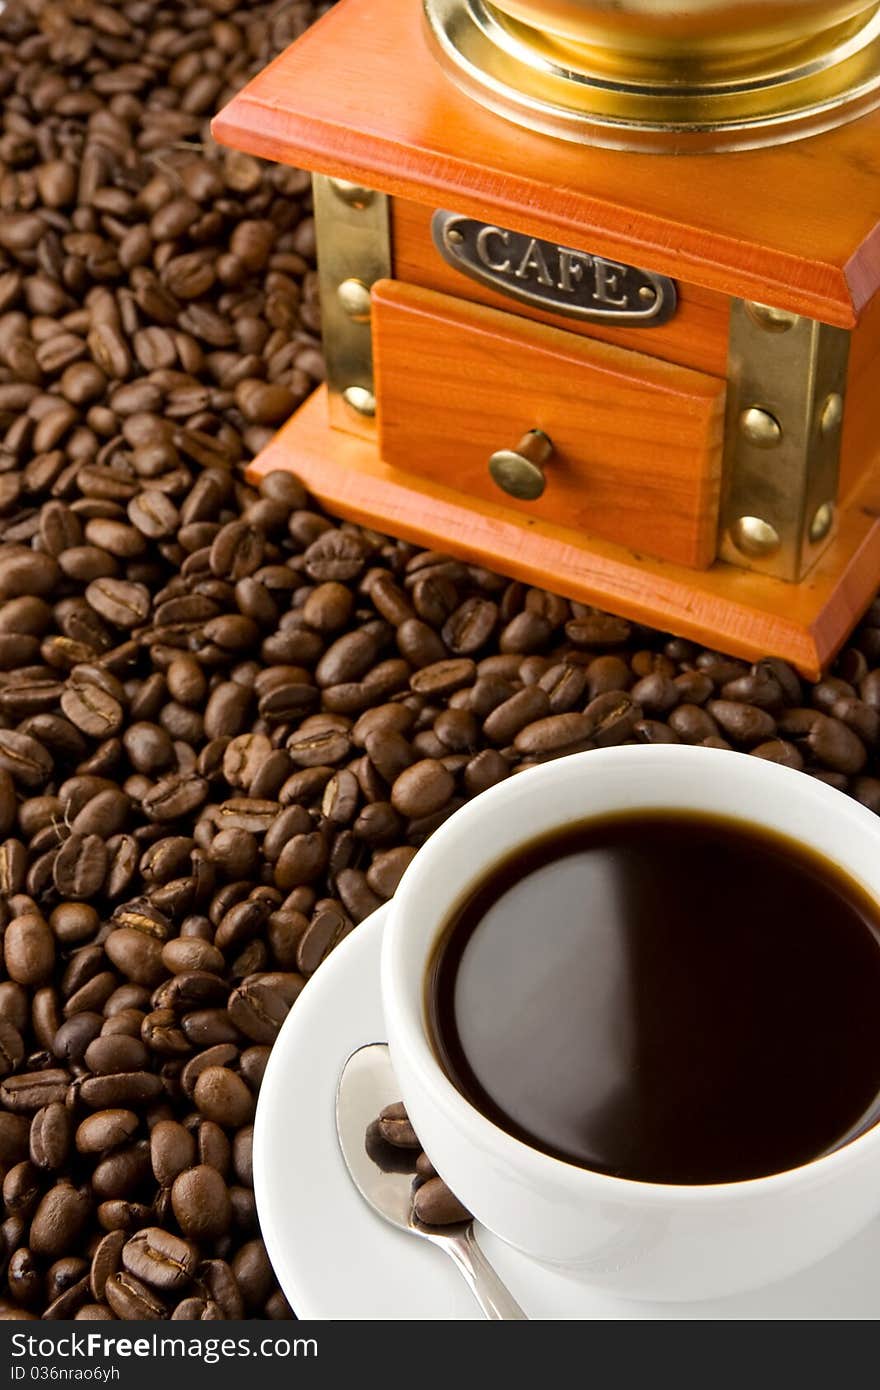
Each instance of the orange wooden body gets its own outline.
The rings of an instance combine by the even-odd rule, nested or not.
[[[375,323],[379,388],[379,428],[372,440],[329,429],[323,392],[306,404],[254,463],[253,476],[277,467],[293,468],[331,510],[738,654],[777,653],[813,677],[830,660],[880,581],[880,112],[798,144],[734,155],[662,157],[580,147],[517,128],[485,111],[458,91],[427,50],[417,0],[383,0],[381,26],[372,0],[343,0],[235,98],[214,122],[217,139],[253,153],[366,185],[391,195],[394,288],[379,287]],[[808,578],[794,586],[715,562],[707,570],[718,484],[710,443],[725,382],[730,296],[750,298],[853,330],[837,534]],[[670,497],[688,476],[695,491],[690,505],[677,502],[664,560],[646,537],[667,525],[651,487],[638,489],[652,461],[619,412],[617,444],[588,411],[571,425],[586,432],[582,446],[567,436],[568,466],[596,470],[596,438],[603,478],[601,508],[577,507],[573,488],[565,513],[494,496],[484,470],[488,452],[514,443],[552,396],[537,390],[526,400],[527,374],[517,353],[524,343],[570,372],[595,371],[603,344],[689,369],[709,384],[699,431],[681,434],[691,453],[669,463]],[[675,278],[680,310],[667,324],[649,330],[585,324],[521,304],[459,275],[433,250],[429,224],[436,207],[458,212]],[[481,305],[510,321],[502,351],[509,370],[476,393],[461,353],[499,332],[495,318],[480,318]],[[441,364],[439,336],[430,347],[422,329],[438,313],[434,298],[418,299],[420,289],[451,297],[441,315],[449,381],[462,383],[453,400],[431,387]],[[677,452],[660,425],[655,433],[658,472]],[[448,444],[457,418],[464,421],[457,453]]]
[[[465,496],[505,504],[530,524],[535,520],[562,523],[692,567],[706,568],[715,555],[724,422],[725,381],[706,374],[394,280],[377,282],[373,290],[373,330],[380,454],[389,464],[459,490]],[[488,474],[488,457],[503,444],[512,447],[533,427],[541,430],[554,442],[545,491],[538,501],[520,502],[503,494]]]

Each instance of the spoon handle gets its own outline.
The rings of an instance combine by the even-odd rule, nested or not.
[[[512,1296],[486,1258],[475,1237],[471,1224],[461,1234],[452,1238],[446,1238],[439,1242],[458,1266],[487,1319],[494,1320],[528,1320],[527,1316]]]

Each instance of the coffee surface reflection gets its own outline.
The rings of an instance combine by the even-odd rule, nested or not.
[[[425,992],[435,1050],[453,1084],[485,1115],[532,1146],[598,1172],[654,1183],[709,1184],[764,1176],[798,1166],[833,1150],[874,1123],[880,1112],[880,919],[876,903],[834,866],[789,840],[737,821],[652,811],[585,824],[528,846],[490,873],[449,921],[436,950]]]

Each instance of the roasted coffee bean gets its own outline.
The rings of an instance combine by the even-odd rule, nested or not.
[[[413,1198],[413,1208],[415,1216],[425,1225],[443,1227],[472,1220],[471,1215],[458,1200],[440,1177],[432,1177],[419,1186]]]
[[[143,584],[109,578],[100,578],[87,585],[85,596],[88,602],[98,615],[112,625],[121,629],[128,630],[144,622],[149,613],[150,605],[150,593]]]
[[[420,1150],[421,1145],[409,1120],[405,1109],[402,1103],[398,1102],[387,1106],[381,1111],[378,1122],[380,1135],[388,1142],[397,1147]]]
[[[185,1236],[197,1241],[217,1239],[227,1232],[231,1218],[231,1207],[227,1186],[215,1168],[203,1163],[185,1170],[176,1177],[171,1188],[171,1202],[175,1218]]]
[[[131,1138],[136,1131],[139,1123],[137,1115],[132,1111],[124,1109],[103,1109],[85,1118],[76,1130],[75,1143],[78,1152],[85,1154],[102,1154],[121,1145]]]
[[[128,980],[151,987],[160,982],[165,972],[161,957],[162,942],[142,932],[129,927],[117,927],[107,938],[104,944],[105,951],[113,964]]]
[[[121,704],[106,690],[94,683],[72,677],[60,700],[62,710],[73,725],[89,736],[95,738],[111,737],[120,731],[123,721],[123,710]]]
[[[293,972],[269,973],[247,976],[229,997],[228,1010],[231,1022],[248,1038],[257,1043],[273,1043],[290,1008],[294,1003],[304,984],[303,977]]]
[[[45,920],[37,912],[29,912],[15,918],[7,925],[3,939],[4,962],[10,979],[22,985],[34,986],[45,983],[51,976],[55,962],[55,946],[51,930]]]
[[[94,897],[103,885],[107,870],[109,857],[105,841],[97,834],[85,835],[73,834],[65,842],[54,859],[52,873],[54,884],[59,894],[70,900],[84,900]]]
[[[93,1169],[91,1177],[91,1189],[97,1199],[122,1199],[133,1196],[142,1186],[149,1172],[149,1150],[145,1141],[128,1146],[121,1147],[101,1159]]]
[[[86,1066],[94,1073],[100,1075],[110,1075],[120,1072],[130,1072],[146,1068],[149,1063],[149,1053],[147,1047],[138,1039],[121,1034],[97,1037],[89,1043],[85,1050],[84,1059]]]
[[[74,945],[94,937],[99,925],[98,914],[92,905],[81,903],[62,903],[53,909],[49,921],[54,936],[65,945]]]
[[[105,1076],[88,1076],[82,1083],[79,1093],[80,1098],[87,1107],[97,1111],[109,1108],[137,1105],[154,1100],[163,1090],[161,1078],[151,1072],[136,1071]]]
[[[0,1086],[0,1103],[14,1114],[29,1114],[55,1102],[65,1100],[71,1080],[69,1072],[59,1068],[47,1068],[38,1071],[20,1072],[6,1077]]]
[[[253,1097],[244,1082],[233,1072],[222,1066],[212,1066],[202,1071],[195,1083],[193,1098],[198,1109],[202,1115],[225,1127],[237,1128],[241,1125],[249,1122],[253,1114]]]
[[[173,1292],[185,1286],[194,1276],[199,1254],[195,1245],[157,1227],[148,1227],[138,1232],[123,1244],[121,1255],[122,1265],[126,1271],[150,1286],[163,1292]]]
[[[116,1317],[125,1320],[159,1320],[169,1316],[167,1305],[147,1286],[128,1272],[117,1271],[106,1278],[105,1285],[105,1298]]]
[[[110,1276],[118,1272],[121,1262],[122,1250],[126,1240],[126,1236],[124,1230],[113,1230],[103,1237],[98,1244],[92,1257],[89,1275],[90,1291],[95,1300],[100,1302],[104,1299],[107,1281]]]
[[[92,1201],[87,1192],[65,1180],[56,1183],[42,1198],[37,1207],[31,1222],[28,1244],[35,1254],[46,1257],[57,1258],[75,1247],[91,1212]]]
[[[596,727],[594,718],[589,713],[581,714],[571,712],[553,715],[529,724],[518,732],[514,740],[514,747],[518,753],[528,756],[556,755],[589,747]]]
[[[7,1276],[9,1291],[16,1303],[24,1307],[29,1306],[33,1307],[40,1301],[44,1286],[43,1276],[37,1259],[32,1251],[25,1246],[21,1246],[12,1255],[9,1261]]]
[[[339,905],[330,900],[317,908],[315,914],[298,941],[295,958],[297,967],[305,976],[312,974],[333,948],[351,931],[353,923]]]
[[[168,1187],[180,1173],[194,1165],[196,1153],[196,1145],[192,1134],[180,1124],[171,1120],[161,1120],[152,1128],[150,1139],[150,1154],[153,1173],[162,1187]]]
[[[748,746],[765,741],[776,733],[776,723],[772,716],[764,710],[756,707],[727,700],[710,700],[706,707],[707,711],[715,719],[723,734],[736,743]]]
[[[29,735],[10,729],[0,729],[0,771],[6,771],[23,790],[32,790],[43,786],[51,774],[54,764],[52,754],[38,741]]]
[[[15,1070],[24,1058],[25,1052],[24,1044],[21,1033],[14,1023],[0,1016],[0,1076],[6,1076]]]
[[[28,1150],[29,1131],[30,1127],[28,1119],[23,1115],[0,1111],[0,1166],[7,1170],[24,1160]]]
[[[72,1133],[70,1115],[63,1103],[56,1101],[36,1112],[31,1123],[29,1142],[31,1160],[37,1168],[48,1171],[60,1171],[64,1166],[71,1148]]]
[[[395,809],[408,818],[423,817],[437,811],[449,801],[454,791],[454,779],[441,762],[428,758],[412,764],[397,776],[391,791],[391,802]]]

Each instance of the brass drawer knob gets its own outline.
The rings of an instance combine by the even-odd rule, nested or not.
[[[521,500],[535,500],[543,494],[546,484],[543,467],[553,453],[553,443],[545,433],[538,429],[533,429],[523,436],[515,449],[502,449],[493,454],[489,461],[489,471],[493,480],[506,494]]]

